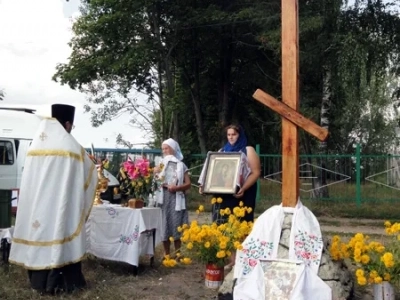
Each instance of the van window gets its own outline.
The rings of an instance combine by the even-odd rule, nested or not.
[[[0,141],[0,165],[12,165],[14,164],[14,160],[13,147],[12,143],[8,141]]]

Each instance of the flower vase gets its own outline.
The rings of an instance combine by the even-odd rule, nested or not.
[[[214,289],[218,289],[222,284],[224,277],[224,267],[220,267],[214,264],[210,263],[206,265],[205,278],[205,286],[208,288]]]
[[[393,286],[389,282],[385,281],[381,282],[383,283],[375,284],[373,286],[373,290],[374,300],[395,300],[395,294]]]

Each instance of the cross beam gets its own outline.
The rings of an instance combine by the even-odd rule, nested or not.
[[[257,89],[253,96],[256,100],[268,107],[279,114],[287,120],[306,131],[321,141],[325,141],[329,133],[327,129],[321,127],[303,116],[295,110],[261,90]]]
[[[271,96],[258,89],[252,96],[265,105],[271,108],[282,116],[282,205],[285,207],[295,207],[299,197],[299,141],[298,126],[304,129],[321,140],[325,140],[328,134],[326,130],[320,127],[297,112],[299,107],[299,32],[298,9],[298,0],[282,0],[282,67],[282,103]]]

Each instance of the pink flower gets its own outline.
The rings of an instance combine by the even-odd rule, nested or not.
[[[249,260],[249,264],[252,268],[253,267],[257,265],[257,260],[255,259],[250,258]]]
[[[311,254],[308,252],[303,252],[302,251],[301,256],[306,259],[310,259]]]

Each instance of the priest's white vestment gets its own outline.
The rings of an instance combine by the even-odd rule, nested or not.
[[[58,268],[79,262],[84,256],[86,249],[86,238],[85,223],[89,215],[94,199],[97,183],[97,172],[96,167],[83,148],[62,126],[57,120],[48,118],[42,121],[28,151],[21,181],[19,201],[15,227],[10,256],[10,262],[24,267],[29,270],[46,270]]]

